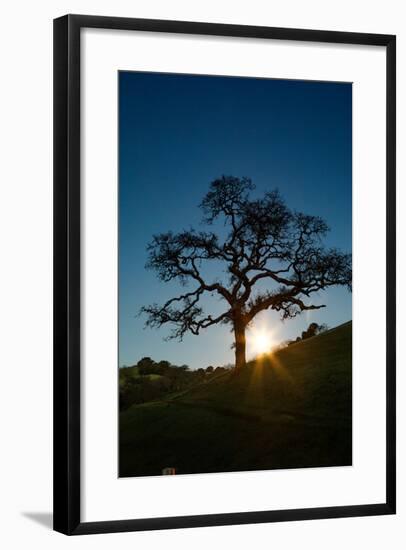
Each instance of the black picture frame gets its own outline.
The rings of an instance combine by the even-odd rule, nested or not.
[[[395,267],[395,223],[396,103],[396,37],[392,35],[354,33],[176,21],[76,15],[67,15],[54,20],[54,530],[71,535],[240,524],[393,514],[396,510],[396,415],[395,366],[396,362]],[[383,503],[313,508],[139,519],[82,523],[80,497],[80,351],[81,347],[80,322],[81,285],[80,210],[80,32],[82,28],[94,28],[270,39],[381,46],[386,47],[386,153],[387,157],[386,176],[387,249],[386,374],[386,499]]]

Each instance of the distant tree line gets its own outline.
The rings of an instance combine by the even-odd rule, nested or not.
[[[196,384],[203,383],[227,371],[227,367],[217,366],[219,367],[208,366],[206,369],[202,368],[195,370],[191,370],[188,365],[174,366],[168,361],[162,361],[156,362],[149,357],[144,357],[136,364],[132,366],[125,366],[119,369],[119,401],[120,411],[126,410],[132,405],[160,399],[167,394],[184,390]]]

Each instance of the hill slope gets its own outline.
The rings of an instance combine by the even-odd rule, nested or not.
[[[284,468],[350,465],[352,460],[351,373],[352,325],[348,322],[323,334],[292,345],[265,359],[250,363],[239,373],[228,372],[207,383],[202,384],[180,394],[168,396],[165,400],[134,406],[120,415],[120,476],[160,475],[164,467],[175,467],[178,474]]]

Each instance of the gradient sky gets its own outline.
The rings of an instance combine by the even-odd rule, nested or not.
[[[145,269],[146,247],[153,234],[170,230],[175,232],[195,226],[198,230],[201,214],[198,207],[211,181],[223,174],[251,178],[256,186],[254,197],[277,187],[290,208],[323,217],[332,228],[325,244],[351,251],[352,223],[352,84],[340,83],[129,72],[119,72],[119,365],[132,365],[144,356],[197,368],[233,362],[234,354],[230,348],[233,338],[228,326],[213,326],[199,336],[187,335],[182,342],[164,340],[170,328],[144,329],[145,318],[137,316],[140,307],[154,302],[161,303],[178,294],[179,286],[175,283],[161,283],[153,272]],[[253,325],[270,327],[273,343],[298,336],[313,320],[333,327],[351,319],[351,295],[345,288],[333,288],[314,296],[313,303],[325,303],[327,308],[302,314],[293,320],[282,322],[276,312],[261,312]],[[204,303],[215,313],[222,310],[218,300],[210,299]],[[213,278],[218,274],[213,267]],[[248,346],[248,356],[253,354]]]

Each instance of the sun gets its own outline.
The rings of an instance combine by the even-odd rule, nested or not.
[[[269,332],[265,330],[255,330],[250,338],[250,342],[252,350],[255,354],[259,354],[270,353],[272,345],[272,340],[271,336]]]
[[[254,337],[253,342],[253,346],[256,353],[261,354],[266,353],[270,348],[270,341],[267,334],[266,334],[262,332],[261,333],[257,333]]]

